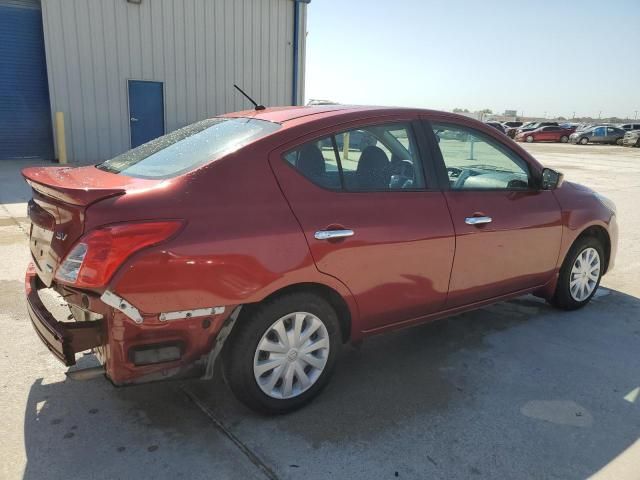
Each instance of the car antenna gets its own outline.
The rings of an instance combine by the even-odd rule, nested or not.
[[[235,83],[233,86],[245,97],[253,104],[256,111],[264,110],[266,106],[257,103],[245,92],[237,85]]]

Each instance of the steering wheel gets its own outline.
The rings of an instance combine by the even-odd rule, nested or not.
[[[400,160],[392,164],[392,168],[390,184],[390,188],[394,189],[411,188],[414,182],[415,173],[413,165],[409,160]]]
[[[463,169],[456,167],[446,167],[446,168],[449,178],[455,178],[459,177],[463,170]]]

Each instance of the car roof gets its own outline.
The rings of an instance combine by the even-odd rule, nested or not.
[[[312,106],[297,106],[269,107],[262,110],[257,110],[253,109],[228,113],[220,116],[228,118],[251,118],[284,124],[296,120],[296,124],[313,121],[321,118],[336,117],[348,114],[357,113],[392,115],[401,112],[411,112],[426,115],[430,114],[446,115],[447,117],[468,119],[468,117],[448,112],[444,112],[426,109],[403,107],[348,105],[316,105]]]
[[[255,109],[233,112],[222,115],[224,117],[231,117],[235,118],[242,117],[247,117],[279,123],[287,122],[305,117],[323,114],[338,114],[338,112],[352,111],[356,110],[367,111],[386,107],[371,107],[344,105],[314,105],[312,106],[293,106],[269,107],[262,110],[255,110]]]

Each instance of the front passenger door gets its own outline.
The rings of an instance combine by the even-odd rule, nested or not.
[[[592,137],[590,139],[591,142],[598,143],[602,143],[606,141],[606,127],[598,127],[594,129]]]
[[[541,132],[539,135],[539,139],[542,140],[547,141],[551,139],[553,127],[549,126],[548,126],[541,128]]]
[[[539,190],[528,163],[506,144],[483,132],[461,125],[446,123],[433,123],[432,128],[441,139],[434,143],[439,156],[436,160],[443,176],[445,168],[448,180],[445,196],[452,217],[456,238],[456,248],[447,303],[447,307],[456,307],[543,285],[553,277],[560,249],[562,225],[560,208],[552,191]]]

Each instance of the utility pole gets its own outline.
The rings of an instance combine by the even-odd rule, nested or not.
[[[638,116],[638,110],[636,110],[635,113],[634,120],[637,120]]]

